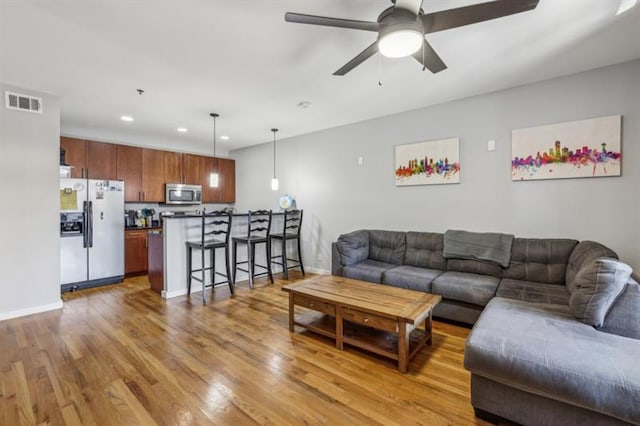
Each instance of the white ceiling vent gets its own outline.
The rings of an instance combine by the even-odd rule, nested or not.
[[[42,98],[36,97],[5,91],[6,108],[37,113],[42,113]]]

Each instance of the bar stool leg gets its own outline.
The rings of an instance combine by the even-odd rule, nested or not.
[[[265,244],[266,246],[266,250],[267,270],[269,279],[272,285],[273,283],[274,285],[274,281],[272,273],[271,262],[271,244],[270,240],[267,240]]]
[[[234,294],[234,281],[231,280],[231,272],[229,254],[229,249],[228,244],[224,247],[225,253],[225,258],[226,276],[227,282],[229,286],[231,295],[233,296]]]
[[[233,244],[233,259],[234,265],[233,270],[232,281],[235,285],[236,280],[237,262],[237,242],[234,241]]]
[[[210,273],[212,285],[212,292],[215,288],[215,251],[216,249],[212,247],[211,250],[210,258],[211,268],[211,273]]]
[[[247,256],[248,260],[247,265],[247,269],[249,277],[249,283],[250,289],[253,289],[253,267],[252,248],[252,244],[248,242],[247,247]]]
[[[287,256],[286,245],[286,238],[282,238],[282,253],[284,278],[287,280],[289,279],[288,272]]]
[[[202,299],[203,305],[206,304],[205,291],[206,287],[205,286],[205,278],[206,274],[205,267],[205,251],[204,247],[201,247],[201,268],[202,288]]]
[[[187,267],[187,287],[188,293],[189,295],[191,290],[191,286],[192,262],[192,248],[189,246],[187,246],[187,257],[186,261]]]
[[[298,260],[303,277],[304,275],[305,277],[304,267],[303,267],[301,251],[301,243],[300,238],[297,238],[297,244],[298,256]]]

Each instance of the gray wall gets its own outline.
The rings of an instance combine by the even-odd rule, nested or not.
[[[559,237],[596,240],[609,246],[638,272],[640,265],[640,60],[394,115],[284,140],[278,142],[278,174],[281,194],[288,193],[297,197],[298,206],[305,209],[304,243],[305,261],[311,268],[330,270],[330,244],[339,234],[361,228],[404,230],[444,231],[448,229],[510,233],[524,237]],[[616,114],[623,114],[623,177],[614,177],[518,182],[511,182],[511,130],[520,128]],[[394,187],[394,145],[446,137],[460,137],[461,183],[456,185]],[[267,144],[230,152],[237,161],[237,207],[240,212],[250,208],[276,207],[277,194],[270,191],[270,179],[272,175],[272,144]],[[497,151],[487,152],[487,140],[496,140]],[[364,156],[364,166],[357,166],[358,156]],[[287,123],[273,123],[285,131]]]
[[[0,319],[62,307],[60,292],[59,218],[59,139],[60,117],[59,101],[57,97],[20,88],[13,87],[0,83],[3,98],[0,108],[0,198],[2,205],[0,212]],[[43,114],[9,110],[4,107],[4,93],[5,89],[43,98]]]

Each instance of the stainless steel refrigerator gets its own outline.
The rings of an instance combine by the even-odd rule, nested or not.
[[[60,182],[60,225],[61,291],[66,291],[120,282],[124,277],[124,182],[115,180],[95,180],[62,178]]]

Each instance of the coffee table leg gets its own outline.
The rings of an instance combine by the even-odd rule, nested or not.
[[[294,326],[295,328],[294,319],[294,296],[290,291],[289,296],[289,328],[290,332],[294,332]]]
[[[425,321],[425,330],[427,334],[428,338],[427,339],[427,345],[432,346],[432,311],[430,311],[428,316]]]
[[[342,314],[341,307],[337,307],[336,312],[336,345],[337,349],[342,350],[343,350],[343,318]]]
[[[399,328],[398,349],[398,368],[401,373],[407,373],[408,369],[409,343],[409,338],[407,330],[409,325],[405,323],[401,323]]]

